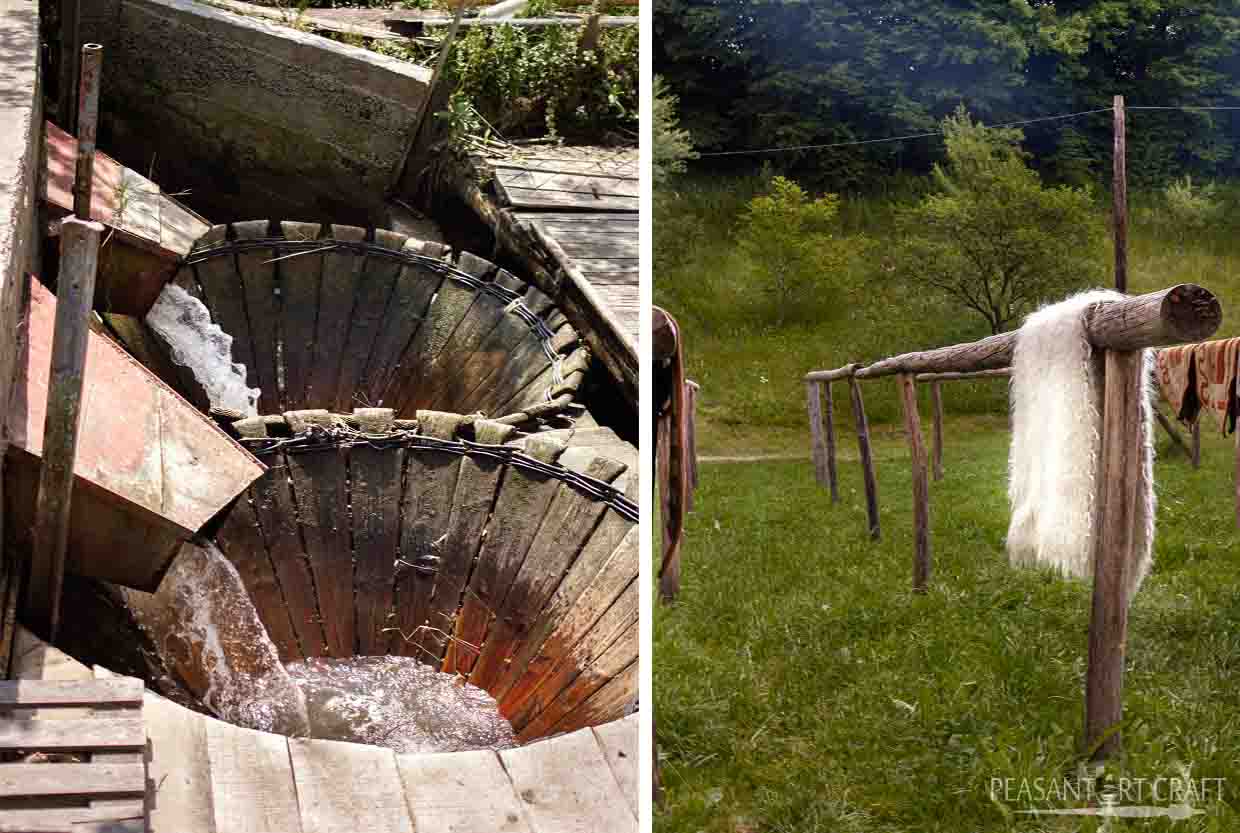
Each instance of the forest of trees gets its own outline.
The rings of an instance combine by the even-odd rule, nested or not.
[[[704,158],[694,165],[742,171],[762,165],[764,156],[709,157],[711,152],[779,146],[869,140],[934,130],[961,102],[982,122],[995,124],[1109,107],[1114,94],[1126,95],[1128,106],[1237,107],[1236,111],[1134,110],[1129,118],[1129,174],[1134,186],[1159,185],[1187,173],[1227,180],[1240,171],[1240,0],[1204,3],[1190,0],[950,0],[932,3],[904,0],[657,0],[655,7],[655,69],[678,98],[681,121]],[[778,154],[775,167],[816,185],[836,190],[864,190],[867,182],[897,170],[924,172],[943,157],[942,142],[913,140],[838,149]],[[1110,163],[1111,119],[1105,114],[1026,125],[1024,146],[1048,181],[1075,184],[1097,181]]]

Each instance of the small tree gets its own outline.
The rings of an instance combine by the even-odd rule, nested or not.
[[[1185,247],[1189,236],[1200,234],[1221,219],[1224,208],[1217,198],[1217,190],[1215,184],[1195,185],[1189,174],[1168,184],[1164,190],[1165,209],[1172,233],[1177,238],[1181,252]]]
[[[832,193],[812,200],[797,183],[779,175],[771,180],[770,191],[751,200],[742,215],[737,236],[740,249],[752,261],[762,289],[776,304],[776,323],[783,326],[791,310],[810,304],[813,291],[842,266],[846,254],[829,231],[838,211],[840,198]]]
[[[994,334],[1005,330],[1040,301],[1051,299],[1098,279],[1102,270],[1099,258],[1102,224],[1086,188],[1044,187],[1018,146],[1023,136],[1019,130],[989,128],[973,122],[962,106],[943,122],[948,161],[933,170],[938,191],[901,215],[900,228],[904,241],[898,252],[897,271],[913,285],[934,289],[983,317]]]
[[[655,76],[653,84],[652,113],[652,141],[653,183],[657,186],[665,183],[673,174],[683,172],[687,160],[696,159],[698,155],[693,149],[691,137],[688,131],[680,128],[676,110],[678,101],[660,76]]]

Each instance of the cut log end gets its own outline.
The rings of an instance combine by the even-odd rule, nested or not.
[[[1181,336],[1183,342],[1196,342],[1210,337],[1220,326],[1222,318],[1222,310],[1220,302],[1212,292],[1195,284],[1187,283],[1171,288],[1164,299],[1161,308],[1161,316],[1168,324],[1170,330]]]

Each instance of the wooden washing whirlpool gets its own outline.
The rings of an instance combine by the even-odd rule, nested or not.
[[[203,530],[234,567],[281,660],[372,655],[409,655],[490,692],[522,743],[582,730],[615,733],[637,698],[638,618],[637,472],[584,448],[567,448],[536,429],[570,406],[590,356],[551,299],[487,260],[381,230],[258,221],[214,227],[195,247],[172,281],[204,304],[232,342],[233,360],[245,365],[249,385],[259,388],[258,416],[234,421],[233,430],[269,469]],[[167,383],[204,410],[210,403],[192,371],[177,364],[145,324],[112,319],[113,334]],[[636,829],[634,817],[600,810],[601,829]],[[604,757],[595,784],[625,782],[614,760]],[[512,829],[547,829],[532,808]],[[635,718],[625,718],[624,732],[636,732]],[[191,652],[170,663],[194,661]]]

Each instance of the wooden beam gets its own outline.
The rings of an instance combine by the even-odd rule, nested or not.
[[[1086,691],[1086,749],[1092,759],[1099,760],[1119,752],[1122,744],[1119,728],[1123,717],[1122,698],[1128,615],[1128,573],[1136,540],[1142,447],[1142,355],[1136,351],[1107,351],[1105,362],[1105,387],[1103,413],[1102,446],[1097,480],[1099,491],[1093,550],[1094,574]]]
[[[60,240],[60,265],[56,313],[43,440],[43,452],[33,536],[27,610],[28,621],[54,639],[59,625],[59,606],[65,566],[84,373],[102,224],[70,217],[63,222]]]
[[[828,483],[832,503],[837,503],[839,499],[836,446],[836,435],[834,421],[834,409],[831,382],[823,383],[825,399],[825,412],[826,456]]]
[[[923,593],[927,591],[931,570],[931,555],[929,533],[929,491],[927,473],[927,461],[918,408],[916,384],[912,375],[905,373],[898,376],[903,408],[905,433],[909,445],[913,492],[914,514],[914,549],[913,588],[915,592]]]
[[[145,790],[145,768],[142,763],[118,764],[83,763],[11,763],[0,766],[0,798],[69,797],[88,797],[132,795],[142,795]],[[27,721],[32,723],[45,721]]]
[[[823,431],[823,422],[821,404],[821,394],[818,382],[806,382],[807,406],[811,435],[811,453],[814,466],[816,483],[821,486],[827,486],[827,456],[826,443]]]
[[[127,706],[140,707],[143,700],[143,683],[139,679],[119,677],[105,680],[0,680],[0,710],[17,707],[115,706]]]
[[[1125,351],[1205,340],[1214,333],[1222,320],[1221,306],[1212,292],[1194,284],[1181,284],[1155,292],[1096,304],[1084,313],[1087,337],[1095,348]],[[890,357],[855,371],[857,378],[873,378],[900,373],[970,372],[1010,367],[1017,332],[1013,331],[988,337],[979,341]]]
[[[146,732],[142,717],[119,717],[115,718],[0,720],[0,750],[51,751],[142,750],[146,743]]]
[[[90,219],[94,170],[95,150],[98,126],[98,112],[101,78],[102,45],[89,43],[82,45],[80,63],[80,81],[78,94],[77,153],[74,186],[74,213],[77,217]]]
[[[851,401],[858,438],[859,455],[861,460],[866,497],[867,515],[871,539],[878,541],[881,537],[876,480],[870,444],[869,429],[859,382],[851,373],[849,377]]]
[[[918,373],[915,378],[917,382],[931,382],[961,380],[968,380],[992,378],[1011,378],[1011,368],[994,369],[969,372]]]
[[[941,382],[936,379],[931,382],[933,430],[932,437],[932,470],[934,482],[940,481],[943,477],[943,467],[942,463],[943,449],[943,412]]]
[[[1115,95],[1113,103],[1113,228],[1115,267],[1115,288],[1121,292],[1127,292],[1127,257],[1128,201],[1127,197],[1125,104],[1123,95]]]
[[[814,371],[806,374],[804,378],[805,382],[828,382],[841,380],[851,377],[858,365],[854,364],[850,364],[843,367],[832,370],[822,371]]]
[[[1192,454],[1191,450],[1179,432],[1167,417],[1156,407],[1153,408],[1155,417],[1158,422],[1163,428],[1171,439],[1177,445],[1191,458]]]

